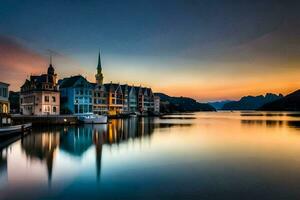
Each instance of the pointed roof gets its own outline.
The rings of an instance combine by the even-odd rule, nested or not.
[[[99,49],[98,59],[98,63],[97,67],[98,69],[103,67],[101,65],[100,50]]]
[[[52,65],[52,55],[50,55],[50,61],[48,69],[48,74],[53,75],[54,75],[54,69]]]

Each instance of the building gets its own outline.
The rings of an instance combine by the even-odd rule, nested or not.
[[[9,84],[2,82],[0,82],[0,113],[8,113],[10,112],[9,107],[10,109],[9,100],[9,95],[8,90]]]
[[[119,84],[110,83],[108,84],[104,84],[105,89],[107,93],[107,102],[108,114],[111,115],[115,115],[123,113],[124,103],[123,104],[124,100],[121,85]]]
[[[96,80],[96,84],[92,84],[94,88],[93,105],[93,113],[96,114],[107,114],[108,112],[108,97],[107,93],[106,88],[103,84],[103,79],[104,77],[102,73],[102,69],[100,55],[100,51],[98,57],[97,73],[95,76]]]
[[[127,84],[123,85],[121,85],[121,88],[123,96],[122,95],[123,100],[122,98],[123,106],[122,113],[129,113],[129,104],[128,106],[129,101],[128,97],[129,93],[129,88]]]
[[[60,114],[60,94],[58,90],[57,80],[57,76],[54,69],[52,65],[51,58],[50,59],[50,64],[48,68],[47,74],[43,74],[39,76],[30,76],[30,79],[26,79],[25,83],[21,86],[20,99],[20,113],[24,115],[55,115]]]
[[[84,114],[92,114],[93,112],[93,98],[94,86],[86,80],[83,76],[80,75],[76,76],[69,77],[59,81],[59,86],[61,94],[61,112],[65,114],[75,114],[79,115]]]
[[[129,113],[134,113],[138,112],[138,104],[137,95],[136,88],[133,86],[129,86],[128,89],[128,109]]]
[[[158,96],[154,96],[154,113],[158,113],[156,114],[160,113],[160,97]]]

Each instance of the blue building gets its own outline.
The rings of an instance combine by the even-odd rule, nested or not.
[[[61,113],[64,114],[78,114],[76,115],[85,114],[92,114],[93,112],[93,92],[94,88],[92,84],[87,81],[83,76],[79,75],[77,76],[73,76],[59,81],[61,96]]]

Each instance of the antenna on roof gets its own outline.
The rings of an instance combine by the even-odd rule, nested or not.
[[[50,51],[50,65],[52,65],[52,55]]]

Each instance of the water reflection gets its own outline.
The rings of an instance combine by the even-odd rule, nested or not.
[[[33,129],[32,134],[29,135],[21,140],[21,144],[22,150],[29,160],[38,160],[44,164],[47,170],[48,183],[50,184],[52,179],[53,163],[55,159],[56,152],[59,150],[63,151],[74,157],[81,158],[86,151],[92,146],[94,145],[95,151],[96,169],[97,179],[100,180],[101,169],[102,147],[105,144],[109,145],[118,144],[127,140],[145,137],[150,137],[155,127],[153,122],[154,118],[129,118],[131,119],[117,120],[112,120],[112,122],[108,124],[96,125],[72,126],[68,127],[41,127]],[[0,163],[5,167],[5,156],[0,161]]]
[[[0,150],[0,185],[1,187],[1,183],[6,182],[7,178],[7,155],[6,150]]]
[[[0,199],[65,199],[205,199],[210,195],[219,199],[275,199],[279,197],[287,197],[282,199],[292,199],[290,197],[300,197],[300,193],[296,185],[300,180],[300,162],[299,158],[300,148],[300,119],[289,113],[268,113],[262,112],[244,115],[239,112],[216,112],[212,113],[197,113],[190,118],[182,115],[164,118],[133,118],[125,120],[112,120],[111,124],[58,127],[40,127],[33,130],[32,134],[16,142],[3,150],[0,155]]]
[[[280,120],[241,120],[241,123],[244,125],[258,125],[262,126],[273,127],[277,126],[279,127],[283,126],[284,121]]]

